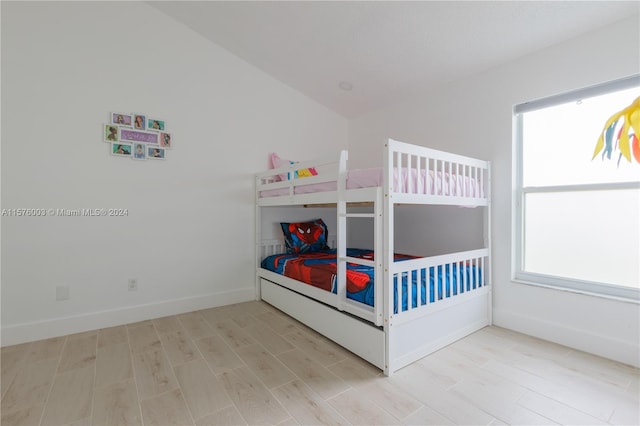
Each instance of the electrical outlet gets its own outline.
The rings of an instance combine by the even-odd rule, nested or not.
[[[133,278],[132,278],[128,280],[128,291],[137,291],[138,289],[138,283],[137,279]]]

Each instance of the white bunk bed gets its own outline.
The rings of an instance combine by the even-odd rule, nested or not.
[[[490,226],[490,166],[489,162],[391,140],[385,143],[381,185],[357,188],[350,184],[346,150],[337,157],[302,162],[256,174],[256,297],[267,302],[331,339],[378,367],[387,375],[491,323]],[[267,207],[335,205],[337,220],[336,244],[337,262],[337,293],[323,290],[262,268],[260,263],[266,256],[285,252],[283,241],[262,233],[261,211]],[[401,205],[446,205],[484,208],[484,247],[468,251],[394,262],[394,206]],[[373,219],[374,262],[347,256],[347,219]],[[375,299],[372,306],[349,299],[346,290],[346,262],[373,267]],[[319,172],[317,176],[280,180],[276,177],[314,166]],[[371,205],[372,213],[349,213],[350,205]],[[403,297],[410,301],[415,297],[418,302],[402,304]]]

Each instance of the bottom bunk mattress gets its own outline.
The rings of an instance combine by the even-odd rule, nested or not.
[[[408,300],[411,299],[411,306],[415,308],[419,305],[426,305],[428,294],[430,303],[483,286],[482,271],[475,265],[453,263],[421,270],[402,274],[401,283],[401,311],[408,311]],[[337,294],[337,278],[336,249],[303,254],[277,254],[266,257],[261,263],[262,268],[324,290]],[[347,262],[347,298],[373,307],[375,300],[374,281],[374,267]],[[371,250],[347,248],[347,256],[374,261],[374,252]],[[398,297],[397,278],[394,278],[394,313],[398,313]],[[410,255],[394,254],[395,262],[418,258]]]

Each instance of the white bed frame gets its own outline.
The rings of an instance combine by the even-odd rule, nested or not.
[[[347,151],[342,151],[339,157],[304,162],[256,174],[256,298],[264,300],[348,349],[381,369],[387,375],[491,323],[492,319],[491,295],[490,166],[489,162],[396,141],[389,139],[384,148],[384,183],[382,187],[346,189],[347,165]],[[261,209],[265,207],[315,205],[336,204],[337,224],[336,242],[338,271],[336,295],[261,268],[260,263],[267,255],[284,252],[284,242],[262,235]],[[475,250],[394,262],[394,208],[397,204],[469,206],[485,207],[484,231],[485,247]],[[471,264],[481,271],[483,285],[471,290],[447,295],[436,294],[435,301],[414,307],[409,303],[408,310],[395,313],[393,303],[394,277],[434,267],[457,264],[459,273],[462,265]],[[431,195],[422,193],[421,182],[415,189],[410,182],[405,190],[393,190],[393,170],[412,169],[429,176],[431,172],[460,176],[464,179],[477,180],[483,190],[478,194]],[[375,306],[371,307],[346,298],[346,262],[373,266],[376,278],[375,287]],[[375,262],[346,257],[347,218],[373,219]],[[296,186],[336,181],[338,190],[296,195]],[[313,166],[322,171],[317,176],[281,181],[276,180],[274,176]],[[372,203],[373,213],[348,213],[348,203]],[[261,191],[286,188],[288,195],[261,197]],[[460,287],[467,283],[463,273],[457,280]],[[397,285],[399,294],[402,286]]]

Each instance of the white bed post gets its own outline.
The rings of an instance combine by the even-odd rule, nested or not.
[[[338,174],[337,189],[337,254],[337,308],[342,311],[347,298],[346,285],[346,269],[347,265],[346,256],[346,249],[347,241],[346,237],[347,231],[347,217],[345,196],[346,186],[348,152],[343,150],[340,154],[340,158]]]
[[[257,176],[254,182],[254,188],[255,198],[254,202],[255,206],[255,257],[256,261],[255,266],[255,300],[261,300],[260,279],[258,272],[261,265],[261,250],[262,246],[261,243],[262,239],[261,228],[261,208],[259,205],[259,191],[257,191],[257,187],[261,182],[261,178]]]
[[[487,312],[489,325],[490,327],[492,324],[492,301],[493,295],[492,288],[493,290],[492,269],[493,268],[492,261],[493,258],[492,253],[492,232],[491,225],[492,221],[491,212],[491,205],[492,201],[491,196],[491,163],[487,161],[487,167],[486,192],[487,206],[485,210],[485,244],[488,249],[489,256],[488,257],[488,265],[484,265],[488,270],[488,272],[485,271],[485,278],[489,285],[489,292],[487,293],[488,301],[487,305],[488,313]]]
[[[374,273],[374,282],[380,282],[381,277],[384,281],[384,261],[385,257],[384,248],[384,226],[383,222],[384,218],[383,188],[379,187],[376,192],[374,208],[374,219],[373,223],[374,229],[374,256],[375,260]],[[380,326],[384,324],[385,313],[383,300],[385,300],[384,285],[375,285],[374,307],[375,323]]]
[[[393,373],[394,369],[393,361],[395,357],[394,349],[392,328],[393,322],[393,278],[392,271],[394,247],[393,232],[393,227],[394,221],[393,217],[394,209],[392,197],[393,189],[393,152],[392,148],[393,140],[389,139],[385,145],[383,157],[383,167],[384,171],[383,178],[384,217],[383,222],[384,254],[383,264],[384,274],[384,323],[383,325],[385,333],[385,362],[384,375],[389,376]]]

